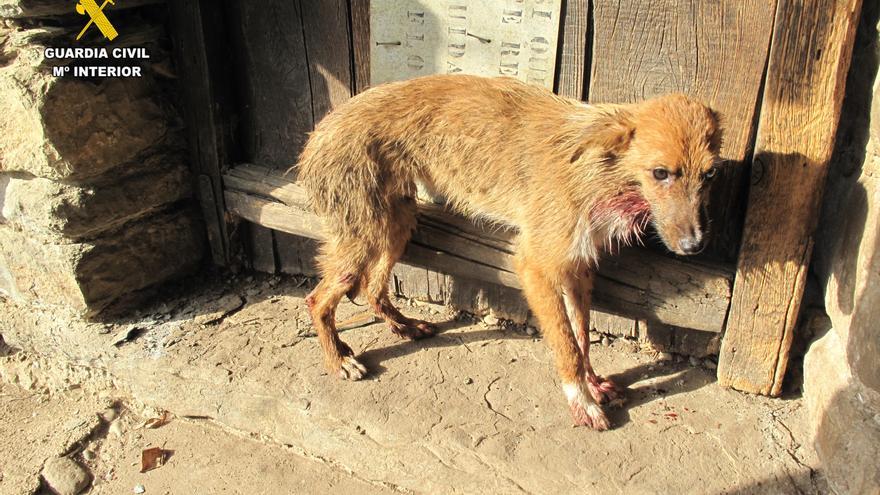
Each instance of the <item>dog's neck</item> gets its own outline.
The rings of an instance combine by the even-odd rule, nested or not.
[[[578,220],[572,254],[590,263],[595,263],[603,252],[614,252],[622,246],[628,246],[640,241],[651,217],[650,204],[636,189],[626,189],[608,197],[598,199],[589,206],[585,215]]]

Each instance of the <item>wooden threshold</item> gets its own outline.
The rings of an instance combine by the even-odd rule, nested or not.
[[[598,309],[632,318],[710,332],[722,332],[730,302],[734,268],[672,258],[640,248],[629,248],[617,255],[603,258],[595,284],[594,303]],[[488,229],[435,205],[421,204],[418,227],[404,255],[405,261],[451,275],[519,288],[520,284],[513,270],[513,232],[495,229]],[[226,207],[230,213],[261,226],[313,239],[322,239],[321,220],[308,209],[305,191],[283,172],[258,165],[244,164],[233,168],[223,176]]]

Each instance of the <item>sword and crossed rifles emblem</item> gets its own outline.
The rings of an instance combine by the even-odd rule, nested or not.
[[[106,38],[111,41],[115,39],[118,35],[116,30],[102,10],[109,4],[115,5],[114,0],[104,0],[103,4],[99,7],[95,0],[80,0],[76,7],[76,11],[81,15],[88,15],[90,19],[86,25],[75,39],[79,40],[85,33],[93,23],[95,24],[104,36]]]

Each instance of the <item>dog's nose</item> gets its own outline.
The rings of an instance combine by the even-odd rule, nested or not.
[[[689,237],[684,237],[679,240],[679,247],[683,253],[690,255],[698,253],[702,250],[704,246],[704,242],[701,236],[687,236]]]

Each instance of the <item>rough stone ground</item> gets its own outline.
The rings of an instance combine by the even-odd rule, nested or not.
[[[343,383],[325,373],[303,300],[308,291],[308,280],[249,276],[191,283],[133,320],[108,324],[72,324],[53,310],[16,307],[11,301],[0,301],[0,328],[9,343],[28,350],[0,359],[0,377],[38,394],[27,398],[36,413],[56,421],[43,429],[61,435],[72,410],[89,411],[90,418],[107,404],[87,401],[97,394],[117,400],[126,411],[169,410],[176,419],[158,430],[131,429],[140,419],[132,412],[122,437],[104,436],[95,462],[75,454],[99,481],[92,493],[129,493],[136,480],[151,476],[163,480],[147,493],[220,492],[260,493],[259,487],[283,487],[280,492],[309,493],[350,489],[423,493],[824,493],[825,487],[814,453],[808,446],[806,418],[800,398],[781,400],[744,395],[717,387],[712,371],[684,362],[658,362],[656,354],[622,338],[593,350],[595,368],[628,388],[626,404],[609,412],[616,429],[603,434],[572,427],[548,351],[540,339],[514,329],[501,329],[457,317],[447,309],[419,304],[403,311],[439,322],[444,333],[424,342],[400,341],[380,323],[341,332],[372,372],[367,381]],[[146,442],[176,451],[167,465],[141,476],[131,464]],[[22,450],[43,430],[0,419],[3,449]],[[32,457],[0,455],[33,481],[34,467],[56,451],[35,449]],[[364,310],[346,302],[338,317],[344,321]],[[112,468],[120,484],[107,489],[102,477]]]
[[[307,459],[284,447],[232,434],[207,421],[176,418],[156,429],[143,428],[144,417],[109,398],[78,390],[48,396],[7,385],[0,385],[0,459],[0,494],[50,493],[41,482],[40,473],[48,458],[67,454],[78,461],[90,474],[92,494],[116,494],[133,493],[135,486],[142,485],[148,494],[201,493],[269,494],[280,493],[330,494],[337,493],[392,494],[393,490],[368,484],[341,470],[316,460]],[[139,473],[142,449],[159,446],[173,451],[164,465],[146,473]]]

